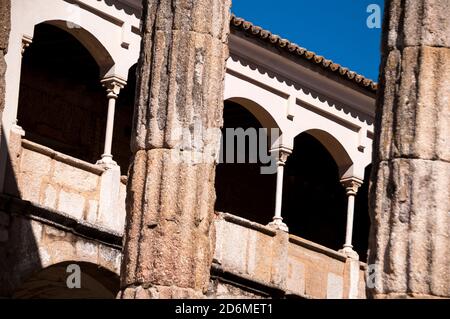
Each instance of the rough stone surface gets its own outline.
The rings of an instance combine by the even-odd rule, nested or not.
[[[422,297],[450,297],[450,214],[450,69],[450,19],[447,13],[450,5],[450,0],[404,0],[387,1],[383,35],[383,54],[379,94],[377,104],[377,117],[375,125],[374,167],[370,190],[370,210],[372,221],[369,250],[369,264],[376,265],[375,287],[370,287],[368,295],[375,298]]]
[[[157,283],[163,286],[176,286],[182,288],[193,288],[201,290],[208,279],[209,268],[212,258],[209,241],[209,233],[213,215],[215,192],[210,186],[214,179],[215,167],[211,164],[199,164],[195,166],[182,163],[178,164],[170,161],[172,150],[155,149],[147,151],[138,151],[135,156],[133,169],[130,178],[131,185],[128,190],[128,211],[132,213],[127,215],[127,222],[124,265],[122,283],[127,286],[139,283]]]
[[[383,45],[384,51],[396,48],[401,49],[406,47],[423,45],[437,47],[450,47],[450,21],[448,18],[448,9],[450,5],[449,0],[390,0],[385,3],[385,31],[383,34]]]
[[[216,299],[263,299],[268,297],[262,294],[244,289],[243,287],[238,287],[233,285],[229,283],[226,283],[216,279],[215,280],[211,279],[210,284],[207,295],[207,298]]]
[[[144,1],[142,46],[138,69],[134,125],[132,141],[133,159],[129,174],[127,200],[127,222],[122,269],[120,298],[195,298],[206,292],[209,282],[209,274],[213,254],[210,241],[215,199],[214,183],[215,171],[214,156],[219,152],[219,129],[222,123],[223,83],[225,72],[225,62],[228,55],[227,41],[229,30],[230,0],[203,0],[192,2],[178,2],[175,7],[172,1]],[[185,160],[197,156],[205,157],[202,162],[194,162]]]
[[[4,57],[7,52],[10,28],[10,0],[0,0],[0,139],[2,135],[1,124],[2,114],[4,109],[5,87],[5,79],[6,65]]]

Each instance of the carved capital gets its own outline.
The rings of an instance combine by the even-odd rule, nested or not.
[[[276,148],[271,150],[271,154],[277,158],[277,165],[280,166],[284,166],[290,154],[292,154],[292,149],[290,149],[286,147],[280,146],[282,147]]]
[[[22,56],[27,48],[31,45],[33,41],[32,42],[32,37],[25,35],[23,35],[22,40],[22,47],[21,52]]]
[[[118,77],[114,76],[110,76],[101,80],[102,85],[106,88],[107,92],[107,97],[117,99],[119,95],[121,89],[123,89],[127,83],[126,81]]]
[[[360,188],[363,183],[363,181],[357,178],[353,177],[352,177],[350,178],[349,178],[341,180],[341,183],[346,190],[347,197],[348,196],[356,196],[357,193],[359,188]]]

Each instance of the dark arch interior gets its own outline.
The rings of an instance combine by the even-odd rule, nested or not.
[[[114,299],[119,291],[120,287],[119,276],[106,269],[94,264],[82,262],[64,262],[46,268],[36,273],[26,280],[22,285],[14,294],[13,299]],[[80,288],[68,289],[67,280],[72,273],[67,271],[69,264],[79,265],[81,272]]]
[[[264,224],[268,224],[273,218],[275,203],[275,197],[276,175],[262,175],[260,171],[262,164],[258,159],[258,163],[253,164],[249,163],[242,164],[234,163],[221,163],[217,166],[216,173],[216,191],[217,197],[215,209],[219,212],[224,212],[239,216],[249,220]],[[224,129],[229,128],[241,128],[245,129],[252,128],[261,129],[261,124],[249,111],[239,104],[229,101],[225,101],[224,110],[224,128],[222,131],[224,138],[223,146],[226,141]],[[223,151],[223,158],[226,158],[227,149],[222,147]]]
[[[44,24],[36,25],[33,42],[25,52],[23,57],[18,114],[18,124],[23,127],[26,133],[25,138],[71,156],[94,163],[99,159],[103,149],[104,129],[106,124],[107,100],[105,91],[100,84],[99,73],[99,68],[90,53],[70,34],[54,26]]]
[[[75,37],[59,28],[45,23],[36,26],[33,42],[24,54],[22,68],[18,114],[18,123],[26,132],[25,138],[63,153],[94,164],[98,160],[103,152],[107,112],[107,104],[106,89],[100,84],[100,71],[96,62],[89,52]],[[130,141],[136,78],[136,66],[130,68],[128,84],[122,91],[117,102],[114,129],[113,151],[114,160],[121,166],[122,174],[126,174],[131,154],[130,147]]]
[[[338,168],[332,156],[320,142],[306,132],[295,138],[293,152],[288,159],[285,170],[282,213],[291,233],[306,239],[336,250],[342,248],[345,238],[347,198],[344,189],[340,183]]]

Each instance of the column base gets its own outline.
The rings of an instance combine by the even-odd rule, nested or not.
[[[96,162],[96,165],[100,165],[107,169],[116,167],[119,165],[112,159],[112,155],[102,155],[102,158]]]
[[[351,246],[344,246],[344,248],[338,251],[341,253],[345,255],[349,258],[356,260],[359,260],[359,256],[357,252],[353,250],[353,247]]]
[[[269,227],[274,229],[279,230],[286,232],[289,232],[289,228],[288,227],[282,220],[283,219],[274,219],[272,222],[267,225]]]

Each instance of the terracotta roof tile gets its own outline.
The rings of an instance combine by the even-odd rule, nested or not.
[[[373,92],[377,91],[378,85],[373,81],[330,60],[316,54],[316,53],[303,48],[292,42],[259,27],[254,25],[250,22],[238,17],[231,15],[231,26],[236,30],[245,32],[262,40],[265,40],[278,47],[285,50],[295,56],[308,60],[312,63],[320,66],[328,71],[333,72],[347,80],[355,83],[360,86]]]

